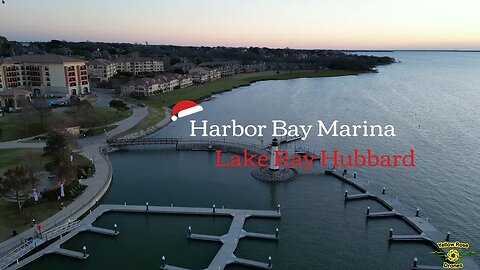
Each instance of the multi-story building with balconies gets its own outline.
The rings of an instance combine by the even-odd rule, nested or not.
[[[126,72],[132,73],[132,74],[136,75],[140,73],[160,72],[164,72],[164,66],[163,61],[148,58],[134,57],[122,57],[115,60],[117,64],[117,71]]]
[[[47,55],[25,55],[6,58],[0,60],[0,91],[18,87],[31,90],[34,96],[44,95],[61,96],[73,96],[90,93],[90,88],[86,63],[85,61],[69,57],[57,55],[45,54]]]
[[[94,79],[98,79],[101,81],[107,81],[111,79],[116,73],[117,75],[117,63],[108,60],[102,59],[95,59],[89,62],[88,63],[88,67],[89,77]]]

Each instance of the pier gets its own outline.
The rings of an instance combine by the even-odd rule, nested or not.
[[[419,209],[414,210],[410,209],[403,204],[396,198],[388,194],[385,187],[380,192],[369,190],[369,182],[357,177],[356,172],[352,178],[346,171],[338,172],[334,169],[324,171],[327,175],[331,175],[336,178],[353,186],[362,193],[350,195],[345,190],[345,201],[367,199],[371,199],[376,201],[388,209],[388,211],[378,212],[370,212],[370,208],[367,208],[366,218],[381,218],[396,217],[402,219],[418,233],[413,235],[395,235],[392,227],[388,236],[389,241],[426,241],[432,244],[434,248],[446,254],[449,249],[440,249],[436,243],[445,241],[449,238],[449,234],[441,233],[431,224],[425,219],[421,217]],[[464,265],[464,270],[480,270],[478,266],[471,257],[464,257],[460,260]],[[415,260],[412,270],[421,269],[443,269],[442,267],[422,265],[417,265]]]
[[[259,155],[268,154],[268,151],[255,144],[237,142],[221,140],[200,140],[190,139],[168,138],[140,138],[136,139],[128,139],[108,140],[107,142],[110,147],[116,148],[128,146],[162,145],[174,145],[177,150],[209,151],[221,150],[225,152],[229,152],[239,154],[243,154],[243,150],[246,149],[250,153]]]
[[[26,253],[11,259],[6,269],[11,270],[18,269],[47,254],[57,254],[81,260],[86,259],[91,255],[87,254],[87,248],[84,246],[82,251],[74,251],[61,248],[60,246],[80,233],[86,231],[114,237],[120,234],[116,226],[112,229],[100,228],[92,225],[97,219],[106,213],[114,212],[127,213],[162,214],[185,215],[222,216],[229,216],[233,218],[228,232],[224,235],[220,236],[216,236],[201,234],[193,234],[189,228],[187,237],[192,240],[205,241],[214,241],[222,243],[222,246],[210,264],[206,269],[211,270],[225,269],[228,264],[239,264],[260,269],[272,269],[271,257],[267,263],[254,261],[241,258],[237,258],[234,254],[240,239],[249,237],[252,238],[278,241],[278,228],[275,234],[266,234],[250,232],[246,232],[243,228],[247,218],[272,218],[277,219],[281,217],[281,213],[279,207],[276,211],[262,210],[251,210],[216,208],[202,208],[163,206],[152,206],[147,204],[145,205],[122,205],[102,204],[97,207],[81,220],[72,222],[61,226],[72,229],[54,236],[56,238],[50,238],[50,244],[38,252],[25,258]],[[161,269],[167,269],[171,270],[186,269],[166,264],[164,259],[162,265],[160,265]],[[67,225],[69,224],[75,224],[75,226]],[[159,258],[163,255],[159,254]]]

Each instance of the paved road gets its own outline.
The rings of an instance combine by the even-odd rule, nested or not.
[[[127,130],[134,126],[145,117],[148,113],[147,109],[142,107],[134,107],[132,115],[128,118],[116,123],[119,126],[105,135],[104,134],[80,140],[80,144],[82,148],[84,156],[94,161],[96,171],[93,177],[83,180],[81,183],[87,186],[84,192],[79,196],[69,205],[64,209],[42,222],[43,230],[47,230],[57,225],[65,222],[69,219],[73,220],[78,218],[95,204],[95,201],[100,199],[107,190],[111,181],[112,170],[111,165],[107,157],[101,152],[101,148],[106,145],[106,139],[110,138]],[[1,243],[0,244],[0,256],[20,244],[22,240],[33,236],[35,230],[33,227],[28,230],[17,235]],[[0,143],[0,149],[17,148],[40,148],[44,147],[44,143],[19,143],[16,141]]]
[[[95,88],[92,93],[98,96],[98,99],[93,104],[93,106],[98,107],[104,107],[109,106],[109,102],[113,99],[112,94],[108,92],[110,91],[113,92],[113,89],[99,89]]]

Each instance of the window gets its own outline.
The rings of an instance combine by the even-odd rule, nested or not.
[[[72,87],[76,86],[76,83],[70,83],[71,88]]]
[[[47,82],[47,86],[51,86],[51,83],[49,82]]]

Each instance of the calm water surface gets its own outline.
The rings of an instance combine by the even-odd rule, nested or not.
[[[371,189],[380,189],[384,186],[414,211],[419,207],[423,216],[443,232],[451,231],[454,239],[470,242],[473,249],[480,250],[479,224],[480,220],[479,194],[480,156],[480,119],[480,53],[396,52],[390,54],[403,63],[380,67],[379,73],[345,77],[261,82],[220,95],[202,104],[205,110],[189,119],[206,119],[217,124],[228,124],[233,117],[243,124],[268,124],[273,119],[283,119],[292,124],[315,124],[318,119],[328,123],[336,119],[345,124],[360,124],[365,120],[373,124],[394,125],[397,136],[393,138],[379,137],[318,137],[311,135],[302,145],[312,149],[338,150],[347,153],[355,149],[368,149],[385,154],[404,153],[411,149],[416,151],[416,168],[355,168],[359,175],[370,181]],[[242,239],[236,253],[238,257],[263,261],[272,256],[275,269],[409,269],[413,257],[418,257],[422,264],[440,264],[442,260],[430,254],[431,245],[417,243],[388,243],[388,228],[393,227],[398,234],[414,233],[412,229],[398,219],[366,220],[364,215],[367,205],[380,212],[384,208],[372,201],[354,201],[344,204],[343,195],[344,189],[355,190],[333,178],[322,175],[302,175],[292,182],[281,184],[266,184],[253,179],[248,168],[216,168],[214,154],[202,152],[178,152],[169,148],[133,148],[110,154],[114,169],[114,182],[103,202],[167,205],[209,207],[213,204],[234,208],[275,209],[279,202],[282,206],[282,220],[250,219],[245,226],[247,231],[273,233],[278,226],[281,238],[278,243]],[[205,268],[220,246],[215,244],[188,240],[186,236],[187,227],[192,226],[194,232],[221,235],[228,230],[230,219],[226,218],[109,214],[99,219],[96,225],[109,228],[118,223],[121,233],[116,239],[85,233],[66,243],[67,248],[78,250],[86,244],[92,256],[81,262],[53,255],[41,259],[26,268],[31,269],[128,269],[158,269],[162,255],[166,256],[169,264],[195,269]],[[189,121],[182,119],[153,135],[157,137],[188,137]],[[249,142],[262,143],[257,137]],[[246,269],[233,266],[228,269]]]

